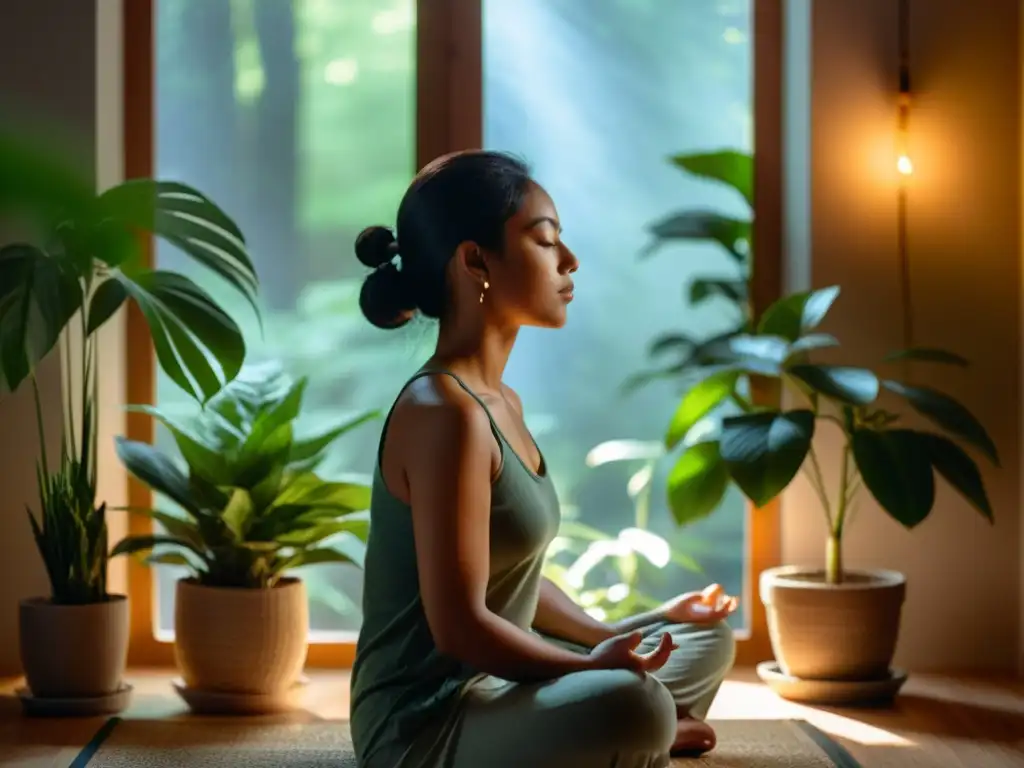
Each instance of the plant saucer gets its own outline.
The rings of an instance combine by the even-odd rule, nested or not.
[[[19,688],[14,692],[21,702],[24,714],[36,717],[86,717],[118,714],[130,705],[133,688],[130,684],[122,683],[120,688],[113,693],[92,697],[72,697],[50,698],[37,697],[26,687]]]
[[[784,674],[776,660],[763,662],[757,666],[758,677],[772,690],[782,698],[799,703],[841,706],[862,706],[886,704],[891,702],[908,678],[907,671],[897,668],[891,669],[888,676],[874,680],[807,680]]]
[[[213,715],[247,715],[274,714],[291,711],[299,707],[304,690],[309,682],[308,678],[301,677],[288,688],[278,692],[261,694],[253,693],[240,693],[221,691],[205,691],[188,687],[180,677],[171,682],[174,689],[194,713]]]

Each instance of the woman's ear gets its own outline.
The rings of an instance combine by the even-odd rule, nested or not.
[[[457,267],[462,270],[476,283],[481,284],[489,279],[489,272],[486,261],[486,255],[480,247],[472,242],[466,241],[459,245],[454,255]]]

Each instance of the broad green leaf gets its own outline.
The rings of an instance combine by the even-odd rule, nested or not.
[[[294,441],[291,449],[290,460],[296,462],[306,462],[315,459],[330,445],[337,439],[363,424],[380,417],[381,413],[379,410],[371,410],[357,415],[334,427],[318,435]]]
[[[677,523],[682,526],[704,518],[716,509],[721,502],[728,485],[729,477],[726,467],[720,456],[718,443],[704,442],[687,449],[680,457],[669,474],[667,482],[668,504]]]
[[[109,320],[126,301],[128,294],[124,286],[120,281],[112,279],[106,279],[97,287],[90,300],[88,310],[87,335],[93,334]]]
[[[917,433],[911,430],[901,429],[888,431],[854,430],[851,442],[854,458],[864,484],[885,511],[909,530],[925,520],[932,510],[935,495],[934,476],[928,443]]]
[[[752,208],[753,204],[753,183],[754,179],[753,158],[751,154],[734,150],[723,150],[707,153],[681,154],[671,158],[673,164],[695,176],[723,183],[737,191]]]
[[[723,419],[719,451],[732,479],[756,506],[763,507],[787,487],[802,465],[810,448],[815,428],[815,415],[807,409],[783,412],[770,411],[744,414]]]
[[[732,369],[746,373],[768,376],[778,376],[781,371],[781,366],[788,355],[789,345],[784,338],[773,336],[762,336],[743,333],[738,333],[712,339],[699,346],[694,356],[701,364]]]
[[[143,515],[160,524],[168,534],[176,538],[186,540],[197,547],[202,547],[204,543],[199,529],[194,522],[167,513],[152,509],[138,508],[126,508],[129,513]]]
[[[283,459],[292,451],[293,435],[292,423],[298,418],[308,380],[303,378],[291,385],[284,397],[273,403],[268,403],[255,414],[250,430],[241,448],[239,460],[242,464],[261,463],[261,459],[269,458],[275,462]]]
[[[252,499],[247,491],[241,488],[236,488],[230,495],[226,506],[221,513],[221,518],[235,537],[240,541],[245,539],[253,519],[255,512]]]
[[[318,523],[307,528],[286,532],[276,537],[276,541],[280,544],[290,546],[307,546],[319,543],[325,539],[344,533],[350,534],[365,542],[368,536],[370,523],[368,514],[355,513],[335,522]]]
[[[786,362],[789,363],[798,359],[802,362],[806,360],[806,353],[819,349],[835,347],[839,346],[839,341],[833,336],[829,334],[810,334],[799,338],[790,345]]]
[[[906,399],[915,410],[929,419],[946,431],[965,440],[979,449],[996,466],[1000,465],[997,448],[985,429],[973,414],[963,405],[952,397],[931,388],[920,386],[912,386],[890,380],[884,380],[883,386]]]
[[[721,279],[698,278],[692,281],[689,287],[689,297],[690,303],[695,305],[714,297],[719,296],[735,303],[745,302],[747,297],[747,281],[740,279],[729,280]]]
[[[981,474],[974,460],[955,443],[942,436],[925,433],[919,433],[927,446],[932,465],[944,478],[956,490],[990,522],[994,522],[994,517]]]
[[[160,366],[175,383],[195,399],[206,402],[238,374],[244,360],[246,348],[240,328],[214,301],[206,292],[188,278],[171,272],[143,270],[132,274],[117,273],[115,277],[120,281],[131,298],[136,302],[147,322]],[[209,363],[211,358],[221,367],[220,376]]]
[[[697,343],[693,338],[687,335],[671,332],[656,337],[648,346],[648,355],[652,357],[657,357],[666,353],[675,352],[687,353],[693,350]]]
[[[59,261],[31,245],[15,244],[0,248],[0,385],[13,392],[34,371],[36,366],[56,345],[65,326],[82,305],[82,292],[78,277]]]
[[[339,564],[355,564],[361,566],[365,557],[365,548],[362,543],[352,537],[345,547],[346,552],[341,551],[337,548],[319,548],[301,551],[284,561],[282,570],[286,571],[315,564],[334,563]]]
[[[723,371],[704,379],[697,384],[683,397],[670,422],[665,438],[665,446],[671,450],[685,437],[692,427],[717,407],[733,393],[740,374],[735,371]]]
[[[712,211],[700,210],[693,210],[675,213],[656,221],[647,228],[653,239],[640,254],[641,258],[650,256],[666,243],[674,240],[693,241],[691,240],[717,242],[739,263],[745,263],[744,246],[749,243],[752,229],[751,222],[726,216]]]
[[[759,321],[757,330],[759,334],[768,334],[780,336],[791,342],[795,341],[807,332],[814,329],[821,323],[841,291],[838,286],[832,286],[827,288],[794,294],[779,300],[768,308]]]
[[[214,485],[230,485],[232,479],[228,471],[226,447],[210,437],[216,437],[208,431],[204,434],[182,420],[175,418],[153,406],[131,406],[129,410],[150,415],[164,425],[171,433],[179,450],[189,467],[190,474],[200,476]]]
[[[115,439],[116,452],[119,458],[130,473],[155,491],[164,495],[195,517],[201,516],[201,512],[196,506],[190,492],[188,479],[169,458],[148,443],[131,440],[118,435]]]
[[[153,565],[182,566],[191,568],[194,567],[194,562],[180,552],[163,552],[165,553],[153,554],[146,558],[147,563]]]
[[[182,548],[200,555],[189,541],[174,536],[158,534],[147,534],[145,535],[130,536],[121,540],[112,550],[110,556],[115,557],[121,555],[149,552],[159,546],[174,546]]]
[[[879,390],[879,382],[874,373],[867,369],[842,366],[802,364],[789,367],[786,372],[818,393],[851,405],[867,405],[877,398]]]
[[[934,348],[912,348],[894,352],[885,356],[884,361],[889,362],[900,361],[904,360],[948,364],[963,367],[969,367],[969,361],[961,356],[945,350]]]
[[[664,455],[665,449],[662,443],[655,441],[623,440],[611,440],[600,443],[589,451],[585,458],[585,464],[589,467],[595,467],[614,462],[641,460],[647,462],[655,460]]]
[[[368,509],[370,502],[370,489],[362,484],[339,482],[326,482],[313,473],[304,473],[291,480],[273,502],[273,507],[298,506],[314,507],[339,511],[359,511]]]
[[[81,163],[80,155],[55,150],[56,144],[50,136],[40,133],[35,125],[17,131],[11,130],[9,115],[0,140],[0,219],[11,215],[11,220],[23,220],[26,215],[32,223],[49,230],[69,218],[82,218],[87,214],[95,198],[95,185],[88,165]]]
[[[223,278],[245,297],[259,316],[256,298],[258,279],[245,245],[244,237],[236,225],[218,206],[196,189],[177,182],[166,182],[149,179],[132,179],[108,190],[99,197],[97,205],[101,219],[115,221],[126,227],[150,232],[172,244]]]

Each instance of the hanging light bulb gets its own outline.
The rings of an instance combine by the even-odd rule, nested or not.
[[[909,57],[909,0],[901,0],[898,11],[899,17],[899,86],[896,169],[903,176],[910,176],[913,172],[914,168],[908,148],[908,126],[911,101],[911,91]]]
[[[913,173],[913,164],[908,154],[903,153],[898,156],[896,165],[898,171],[901,175],[908,176]]]
[[[900,77],[901,87],[899,102],[896,169],[903,176],[910,176],[914,170],[908,147],[908,131],[907,126],[909,114],[910,98],[909,89],[904,90],[904,86],[909,86],[909,77],[903,72]]]

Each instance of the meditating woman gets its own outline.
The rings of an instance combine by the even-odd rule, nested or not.
[[[415,178],[399,206],[395,236],[387,227],[367,228],[356,241],[356,256],[372,270],[362,289],[359,303],[369,321],[380,328],[397,328],[418,314],[441,321],[435,353],[400,392],[385,422],[374,475],[361,630],[352,677],[352,732],[361,768],[651,768],[668,765],[670,753],[698,754],[714,747],[714,732],[702,721],[734,657],[734,639],[725,620],[737,603],[716,588],[675,598],[659,610],[610,627],[593,619],[541,574],[545,553],[560,524],[559,502],[543,456],[524,424],[520,398],[501,380],[520,327],[563,327],[579,262],[563,241],[556,206],[520,161],[500,153],[473,150],[436,159]]]

